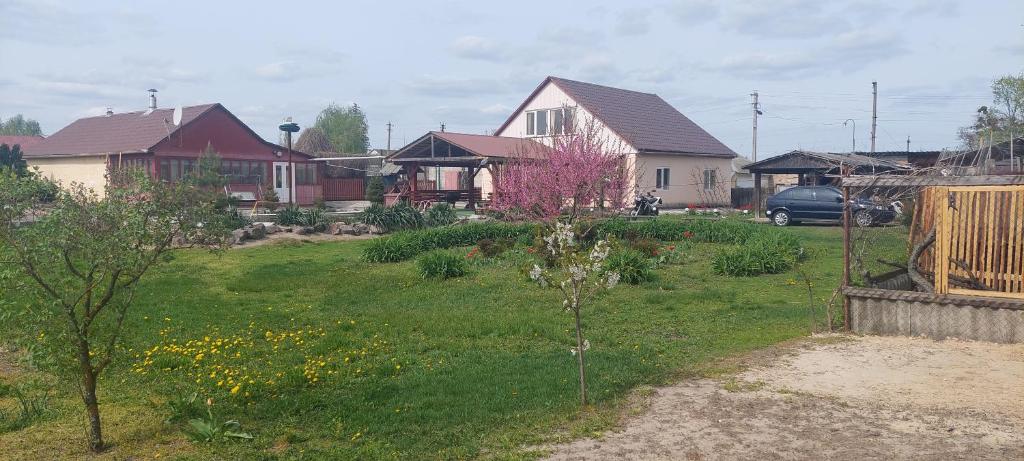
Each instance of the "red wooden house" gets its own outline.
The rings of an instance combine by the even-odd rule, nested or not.
[[[307,154],[287,149],[263,139],[219,103],[183,107],[180,122],[175,124],[173,109],[153,109],[79,119],[38,143],[27,147],[24,156],[30,165],[38,166],[44,174],[64,183],[76,182],[84,184],[101,193],[106,187],[106,173],[128,166],[141,167],[154,177],[175,182],[194,171],[202,154],[209,145],[222,159],[221,173],[229,178],[228,192],[246,201],[262,200],[263,189],[274,188],[281,202],[287,203],[293,190],[295,204],[308,205],[322,197],[322,180],[319,165]]]

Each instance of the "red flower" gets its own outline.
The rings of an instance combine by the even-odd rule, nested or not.
[[[673,245],[671,245],[667,247],[668,251],[673,251],[675,250],[675,246]]]
[[[531,254],[534,254],[536,251],[536,249],[532,247],[528,247],[530,248],[527,248],[527,252]]]
[[[683,237],[687,239],[688,239],[692,238],[694,234],[693,233],[692,231],[686,231],[683,233]]]

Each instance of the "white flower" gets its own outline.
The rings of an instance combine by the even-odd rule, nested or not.
[[[572,265],[568,267],[569,271],[573,280],[578,282],[585,280],[587,276],[587,272],[585,268],[579,265]]]
[[[603,261],[608,256],[610,249],[606,241],[602,240],[596,243],[591,252],[590,257],[591,261],[595,262],[594,266],[597,266],[597,262]]]
[[[716,208],[711,211],[716,214],[721,212],[720,211],[720,210]]]
[[[614,288],[618,284],[620,280],[620,274],[616,272],[611,272],[607,277],[607,281],[606,285],[608,289]]]

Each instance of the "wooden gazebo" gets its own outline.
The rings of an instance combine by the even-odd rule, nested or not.
[[[406,186],[395,193],[385,194],[388,202],[406,199],[415,204],[427,201],[441,201],[456,195],[458,201],[466,201],[468,208],[473,209],[482,200],[480,188],[473,186],[474,179],[481,169],[486,169],[492,177],[498,174],[498,167],[512,158],[541,158],[547,146],[529,139],[445,132],[431,131],[387,157],[386,161],[399,166],[407,179]],[[437,189],[425,190],[417,183],[417,173],[424,167],[457,167],[466,169],[465,180],[457,189]]]

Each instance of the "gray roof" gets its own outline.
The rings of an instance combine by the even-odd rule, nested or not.
[[[536,94],[549,82],[560,88],[579,104],[590,112],[606,126],[621,137],[640,152],[685,154],[731,158],[736,156],[735,152],[680,112],[656,94],[633,91],[555,77],[547,77],[497,131],[502,131]]]
[[[749,171],[772,171],[782,173],[788,170],[795,172],[799,170],[819,170],[826,171],[842,165],[858,168],[875,168],[887,170],[905,170],[909,168],[892,161],[855,154],[830,153],[795,150],[742,166]]]

